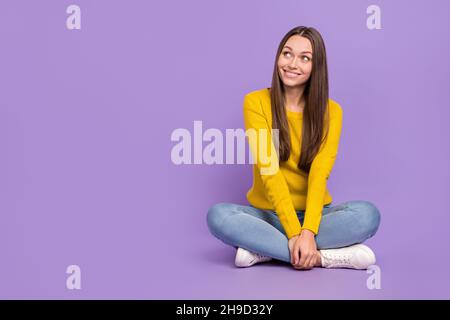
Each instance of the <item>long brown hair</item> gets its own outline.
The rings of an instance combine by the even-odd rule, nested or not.
[[[321,145],[323,136],[325,141],[328,131],[329,115],[327,111],[327,107],[329,94],[328,81],[328,75],[325,45],[320,33],[312,27],[299,26],[292,29],[284,36],[279,45],[276,55],[271,87],[270,91],[272,114],[272,125],[273,129],[279,129],[279,157],[280,161],[287,161],[290,155],[291,146],[289,126],[287,120],[284,95],[284,85],[279,75],[277,63],[282,50],[285,44],[292,35],[299,35],[308,39],[311,43],[313,52],[312,55],[312,69],[310,77],[305,85],[305,89],[303,93],[305,98],[305,104],[303,112],[302,138],[300,159],[297,167],[305,172],[309,174],[311,164]],[[325,135],[323,133],[325,116],[327,131]]]

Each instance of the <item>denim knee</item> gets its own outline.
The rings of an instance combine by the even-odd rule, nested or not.
[[[379,227],[381,218],[380,212],[378,208],[372,203],[368,201],[358,201],[359,223],[361,227],[361,233],[366,239],[372,237],[377,231]]]
[[[220,229],[225,218],[231,214],[232,212],[231,207],[229,203],[218,203],[209,208],[207,215],[207,224],[209,229],[212,234],[217,234]]]

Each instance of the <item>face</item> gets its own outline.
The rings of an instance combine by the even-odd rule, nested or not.
[[[290,87],[298,87],[304,85],[309,80],[312,69],[312,47],[310,42],[307,38],[297,35],[289,37],[282,50],[277,63],[279,75],[285,86]]]

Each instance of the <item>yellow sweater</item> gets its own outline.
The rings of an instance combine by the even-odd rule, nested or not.
[[[288,238],[300,233],[302,228],[310,230],[317,235],[320,224],[323,206],[332,202],[332,198],[326,185],[337,155],[342,125],[343,111],[338,103],[330,99],[328,105],[330,113],[330,126],[327,140],[323,143],[311,165],[310,173],[308,174],[298,169],[297,165],[300,158],[303,113],[286,110],[290,129],[291,143],[291,152],[288,161],[279,163],[271,137],[272,121],[270,93],[267,88],[248,93],[244,98],[243,110],[245,129],[257,132],[268,130],[267,140],[263,140],[264,136],[254,135],[261,138],[248,139],[254,163],[253,170],[253,185],[247,193],[248,202],[257,208],[274,210],[277,214]],[[305,217],[303,226],[301,226],[295,210],[305,210]],[[257,150],[258,140],[267,141],[266,148],[262,143]],[[270,167],[276,169],[268,173],[261,171]],[[264,159],[261,155],[268,155],[269,159]]]

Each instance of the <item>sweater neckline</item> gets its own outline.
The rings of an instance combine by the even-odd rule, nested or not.
[[[299,118],[299,119],[303,118],[303,112],[299,112],[291,111],[287,109],[286,108],[286,113],[288,117],[295,118]]]
[[[303,112],[299,112],[291,111],[287,109],[285,109],[286,111],[286,115],[290,118],[295,118],[302,119],[303,117]],[[269,89],[271,88],[266,88],[266,89],[269,94],[270,97],[270,91]]]

